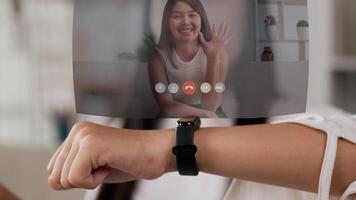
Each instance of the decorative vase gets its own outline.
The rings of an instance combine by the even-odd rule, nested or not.
[[[269,62],[274,61],[274,55],[271,47],[264,47],[264,50],[261,55],[261,61],[264,62]]]
[[[277,26],[278,25],[266,25],[265,28],[266,39],[269,40],[277,40],[279,35],[279,30]]]
[[[298,37],[299,41],[308,41],[309,39],[309,28],[307,27],[297,27],[297,29]]]

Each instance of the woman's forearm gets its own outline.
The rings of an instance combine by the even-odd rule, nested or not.
[[[220,53],[220,58],[219,79],[223,81],[220,82],[225,82],[229,66],[228,67],[229,63],[229,60],[228,55],[226,51],[224,51]]]
[[[281,124],[277,125],[262,125],[235,127],[213,128],[207,128],[201,129],[196,132],[195,140],[198,150],[196,155],[198,166],[201,171],[214,174],[287,187],[298,189],[306,191],[317,192],[319,177],[325,146],[325,134],[318,130],[295,124]],[[353,169],[356,164],[356,145],[341,141],[334,172],[333,182],[331,190],[331,194],[341,194],[352,180],[356,178],[356,174]],[[171,157],[172,161],[171,170],[175,170],[174,157]]]
[[[214,128],[202,128],[196,131],[196,135],[194,140],[198,150],[196,154],[197,164],[201,171],[209,173],[298,189],[308,191],[317,192],[319,176],[321,168],[325,146],[326,135],[321,131],[301,125],[287,123],[276,125],[262,125]],[[172,149],[176,142],[174,129],[144,131],[112,128],[87,122],[80,122],[75,125],[65,141],[52,157],[47,168],[49,175],[49,185],[55,189],[83,188],[92,189],[104,182],[120,182],[139,179],[155,179],[170,171],[176,171],[176,164]],[[356,180],[356,145],[340,139],[336,159],[331,188],[331,194],[340,195],[352,181]]]
[[[207,68],[205,82],[209,83],[212,87],[211,91],[209,93],[203,94],[202,93],[201,102],[202,108],[215,112],[221,105],[222,99],[222,95],[216,92],[214,89],[215,84],[220,83],[218,82],[223,82],[225,81],[220,78],[222,78],[221,73],[221,68],[223,63],[220,54],[216,55],[208,55],[207,58]]]

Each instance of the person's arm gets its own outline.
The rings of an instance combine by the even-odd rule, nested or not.
[[[317,192],[320,172],[325,148],[326,134],[319,130],[297,124],[289,123],[284,124],[268,125],[258,125],[226,128],[223,132],[221,128],[211,128],[198,131],[196,141],[199,150],[197,154],[197,161],[200,168],[204,172],[269,184],[287,187],[312,192]],[[340,139],[331,188],[331,194],[336,195],[340,195],[352,181],[356,179],[356,172],[354,169],[356,165],[356,145]]]
[[[207,62],[205,82],[210,83],[213,87],[220,82],[225,83],[226,76],[228,69],[228,57],[225,49],[231,36],[230,33],[230,27],[222,23],[217,29],[213,24],[212,33],[212,39],[207,42],[202,33],[199,34],[199,40],[203,47],[204,51],[207,56]],[[202,108],[215,112],[221,106],[222,102],[222,94],[218,93],[213,88],[210,92],[202,95],[201,102]]]
[[[150,57],[148,65],[151,88],[153,95],[160,107],[163,112],[167,115],[171,117],[179,117],[196,116],[204,118],[209,117],[218,117],[214,112],[208,110],[196,108],[174,100],[172,94],[166,92],[162,94],[158,94],[155,90],[155,84],[159,82],[164,83],[162,84],[168,85],[168,82],[165,68],[163,60],[156,49]]]
[[[318,130],[301,125],[290,123],[284,124],[210,128],[201,128],[196,132],[195,141],[198,148],[196,156],[199,169],[204,172],[230,177],[254,181],[293,188],[317,193],[317,187],[325,145],[325,134]],[[77,187],[86,188],[94,188],[104,182],[120,182],[137,179],[155,179],[168,172],[176,171],[175,157],[172,153],[172,148],[175,144],[175,135],[172,129],[148,131],[111,128],[90,123],[83,122],[74,126],[69,136],[53,156],[48,165],[49,179],[49,185],[56,189],[65,189]],[[331,194],[340,195],[351,182],[356,179],[356,145],[340,139],[339,143],[331,190]]]

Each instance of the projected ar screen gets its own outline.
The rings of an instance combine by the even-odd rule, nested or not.
[[[73,43],[73,61],[76,108],[79,113],[126,118],[156,118],[165,117],[172,118],[194,116],[205,118],[256,118],[304,112],[306,106],[309,61],[309,26],[306,0],[228,0],[222,1],[208,0],[76,0],[74,12]]]

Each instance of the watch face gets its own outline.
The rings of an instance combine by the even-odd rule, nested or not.
[[[182,118],[177,121],[177,125],[180,126],[190,126],[194,125],[198,127],[200,126],[200,119],[196,117],[195,118],[193,117],[189,118]]]

